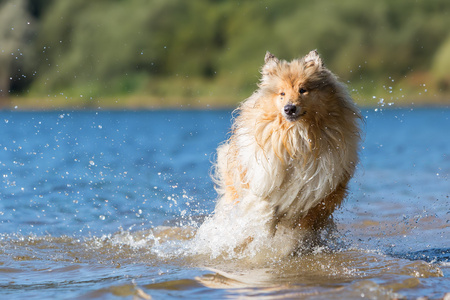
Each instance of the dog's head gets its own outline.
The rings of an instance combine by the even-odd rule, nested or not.
[[[263,98],[271,102],[268,106],[273,108],[288,121],[293,122],[301,120],[309,120],[317,122],[320,119],[326,118],[333,115],[339,115],[341,111],[343,102],[347,102],[349,97],[343,85],[339,83],[335,76],[325,67],[317,51],[313,50],[304,57],[289,62],[282,60],[281,61],[268,51],[265,57],[265,63],[262,69],[262,77],[259,87],[264,96]]]

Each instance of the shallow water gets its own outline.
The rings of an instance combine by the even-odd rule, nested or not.
[[[327,235],[327,243],[310,253],[293,257],[256,259],[234,256],[232,252],[215,255],[193,251],[192,243],[197,228],[214,208],[215,193],[209,175],[215,147],[226,138],[230,123],[230,111],[88,112],[50,112],[44,113],[0,112],[0,167],[1,173],[0,212],[0,297],[19,299],[127,299],[215,298],[276,298],[346,299],[357,298],[383,299],[427,297],[440,300],[450,289],[450,218],[449,207],[450,183],[450,109],[397,109],[381,111],[363,111],[365,118],[365,134],[360,165],[353,181],[348,199],[335,216],[337,229]]]

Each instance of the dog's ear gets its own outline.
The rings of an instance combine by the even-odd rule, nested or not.
[[[265,75],[273,74],[279,62],[279,59],[274,55],[268,51],[267,51],[264,58],[265,64],[262,69],[262,74]]]
[[[265,55],[264,61],[265,59],[265,64],[269,63],[271,61],[275,61],[273,62],[277,63],[279,62],[278,58],[274,57],[276,56],[274,55],[268,51],[267,51]]]
[[[319,67],[323,67],[324,65],[321,58],[320,57],[318,52],[316,51],[318,50],[311,50],[304,58],[304,64],[306,68],[314,66]]]

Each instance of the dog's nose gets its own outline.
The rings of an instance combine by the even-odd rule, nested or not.
[[[287,116],[292,116],[296,114],[297,108],[295,105],[291,104],[288,104],[284,106],[284,111]]]

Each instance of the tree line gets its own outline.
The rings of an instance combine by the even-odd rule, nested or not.
[[[423,84],[441,94],[449,93],[450,82],[450,2],[446,0],[420,0],[413,2],[409,0],[378,0],[307,1],[303,0],[251,1],[202,0],[194,1],[172,0],[95,0],[60,1],[50,0],[0,0],[0,98],[17,95],[28,97],[63,95],[71,97],[83,96],[81,101],[94,100],[99,97],[117,97],[123,95],[148,95],[156,99],[181,99],[187,103],[207,97],[213,106],[215,101],[230,104],[238,102],[254,90],[265,52],[269,50],[281,58],[292,59],[303,55],[316,48],[328,66],[354,89],[366,96],[395,89],[405,92],[423,90]]]

